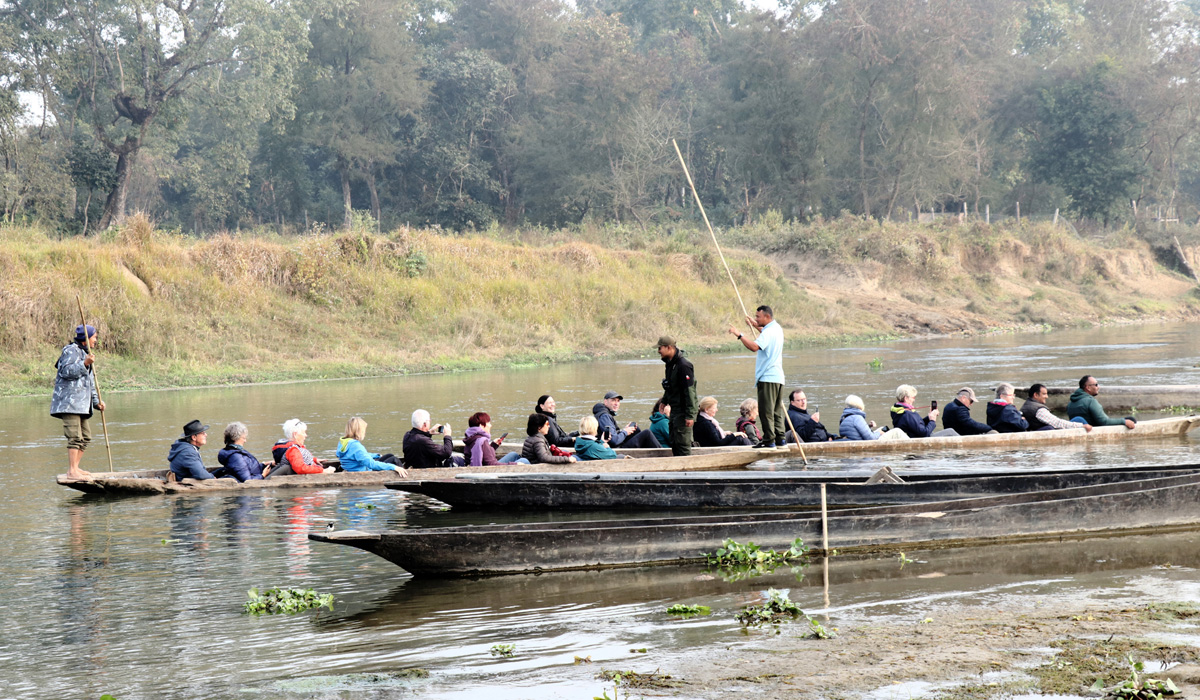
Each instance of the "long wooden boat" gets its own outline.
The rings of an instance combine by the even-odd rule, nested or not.
[[[1097,399],[1111,416],[1114,411],[1126,412],[1134,408],[1145,411],[1200,407],[1200,385],[1171,385],[1115,386],[1103,385]],[[1053,410],[1065,411],[1072,394],[1077,390],[1077,386],[1047,387],[1048,392],[1047,407]],[[1028,399],[1028,389],[1019,388],[1014,391],[1018,398]]]
[[[1082,430],[1059,430],[895,440],[877,440],[869,441],[841,440],[819,443],[804,443],[803,450],[808,458],[828,456],[834,457],[894,453],[916,454],[942,450],[1011,449],[1035,448],[1063,444],[1105,444],[1130,440],[1181,436],[1200,426],[1200,415],[1184,416],[1140,421],[1133,430],[1120,426],[1098,427],[1089,432]],[[670,449],[626,450],[616,450],[632,456],[662,456],[670,453]],[[743,452],[753,448],[698,448],[703,449],[719,449]]]
[[[825,485],[825,497],[828,507],[916,503],[1068,488],[1148,479],[1200,471],[1200,464],[1175,467],[1152,467],[1128,469],[1097,469],[946,476],[901,483],[870,483],[827,472],[822,478],[805,472],[765,472],[758,476],[743,473],[699,474],[682,480],[669,474],[611,475],[539,475],[535,478],[515,476],[492,479],[419,480],[388,484],[388,488],[426,495],[459,509],[596,509],[811,508],[821,506],[821,486]]]
[[[283,476],[244,482],[228,479],[167,481],[167,469],[135,471],[94,473],[91,480],[78,480],[59,474],[56,479],[57,484],[90,494],[124,495],[208,493],[286,488],[378,487],[407,479],[427,479],[452,478],[460,474],[500,474],[545,472],[555,465],[506,464],[486,467],[465,467],[410,470],[407,478],[395,472],[338,472],[326,474]],[[659,471],[679,472],[739,469],[760,459],[781,457],[785,454],[778,451],[747,451],[701,455],[686,457],[648,457],[587,462],[588,469],[598,473]],[[564,470],[575,465],[556,465]]]
[[[470,576],[693,562],[718,549],[727,538],[771,548],[787,548],[796,537],[811,545],[840,552],[869,551],[918,545],[955,546],[997,541],[1020,541],[1200,527],[1200,473],[1190,472],[1181,475],[1115,483],[909,505],[880,506],[831,511],[825,519],[820,512],[757,513],[628,520],[605,520],[455,527],[371,532],[356,530],[309,534],[311,540],[352,546],[379,555],[417,576]],[[823,546],[822,527],[827,526],[827,543]]]

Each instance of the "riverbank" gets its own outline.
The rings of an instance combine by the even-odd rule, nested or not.
[[[109,391],[376,376],[652,355],[655,338],[668,332],[693,353],[734,349],[726,329],[741,313],[707,233],[692,229],[582,228],[558,231],[490,231],[467,237],[406,228],[382,236],[363,231],[289,238],[261,234],[194,239],[160,231],[136,216],[124,228],[94,239],[58,239],[33,228],[0,228],[0,267],[12,272],[0,283],[0,395],[48,394],[53,382],[53,362],[79,316],[73,296],[81,293],[89,319],[101,328],[101,387]],[[794,346],[936,334],[979,333],[1000,328],[1056,327],[1130,321],[1193,319],[1200,313],[1194,282],[1164,265],[1162,252],[1124,232],[1089,241],[1049,224],[996,227],[975,223],[921,226],[846,219],[801,226],[768,217],[752,226],[720,233],[728,261],[747,306],[772,305]]]

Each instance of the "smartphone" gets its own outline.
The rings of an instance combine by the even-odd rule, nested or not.
[[[509,434],[509,432],[506,432],[499,436],[498,440],[504,440]]]
[[[935,410],[938,408],[938,404],[937,400],[931,400],[931,410]]]
[[[438,433],[443,433],[444,430],[444,426],[439,424],[440,425],[436,426],[435,432]]]

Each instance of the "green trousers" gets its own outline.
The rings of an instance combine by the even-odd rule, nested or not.
[[[759,424],[763,433],[763,442],[782,441],[786,436],[783,400],[783,385],[779,383],[756,382],[759,413]]]
[[[679,415],[672,413],[670,419],[670,436],[672,452],[673,456],[683,456],[690,455],[692,450],[693,434],[693,428],[685,424],[686,417],[681,411]]]

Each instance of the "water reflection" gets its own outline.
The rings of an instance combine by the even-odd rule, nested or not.
[[[813,562],[797,576],[789,570],[753,580],[727,581],[699,567],[637,569],[437,582],[419,581],[371,554],[307,540],[312,528],[422,527],[528,519],[624,518],[626,513],[458,513],[429,498],[384,490],[273,491],[201,497],[90,498],[56,487],[52,477],[64,468],[60,436],[43,398],[0,401],[0,588],[5,594],[6,626],[0,634],[0,671],[7,698],[97,697],[106,691],[124,699],[305,695],[278,684],[289,679],[424,667],[435,673],[420,689],[427,696],[589,697],[599,693],[594,668],[572,666],[573,656],[591,656],[596,663],[631,661],[630,648],[650,648],[655,663],[690,650],[742,643],[731,613],[769,587],[786,588],[805,611],[823,611],[839,626],[964,599],[990,601],[1032,590],[1077,595],[1137,585],[1154,595],[1199,595],[1197,533],[907,553],[915,562],[902,566],[894,557]],[[661,365],[648,349],[646,359],[627,362],[301,385],[109,395],[109,427],[118,468],[159,468],[180,424],[197,415],[217,427],[236,418],[251,427],[250,452],[264,454],[297,404],[309,406],[310,444],[320,453],[331,452],[349,414],[371,421],[370,449],[394,452],[418,405],[463,429],[468,414],[487,409],[499,429],[519,434],[536,397],[551,390],[566,421],[577,419],[610,387],[625,393],[622,417],[642,421],[660,392]],[[789,377],[829,410],[848,393],[861,394],[878,420],[898,383],[915,383],[925,396],[942,396],[967,383],[981,389],[998,381],[1072,383],[1087,371],[1101,376],[1102,384],[1195,383],[1200,326],[1168,325],[1044,334],[925,340],[837,349],[792,350],[784,356]],[[815,460],[814,468],[846,471],[958,469],[1034,469],[1194,462],[1192,438],[1014,451]],[[336,595],[336,611],[315,616],[250,618],[240,611],[249,587],[309,587]],[[753,393],[751,355],[699,355],[700,387],[730,407]],[[682,622],[663,615],[666,605],[680,601],[712,605],[717,615]],[[519,659],[501,662],[486,652],[493,643],[517,643]],[[86,456],[92,468],[104,461],[102,449]],[[794,469],[798,463],[772,459],[766,466]],[[865,369],[875,356],[885,363],[881,372]]]

